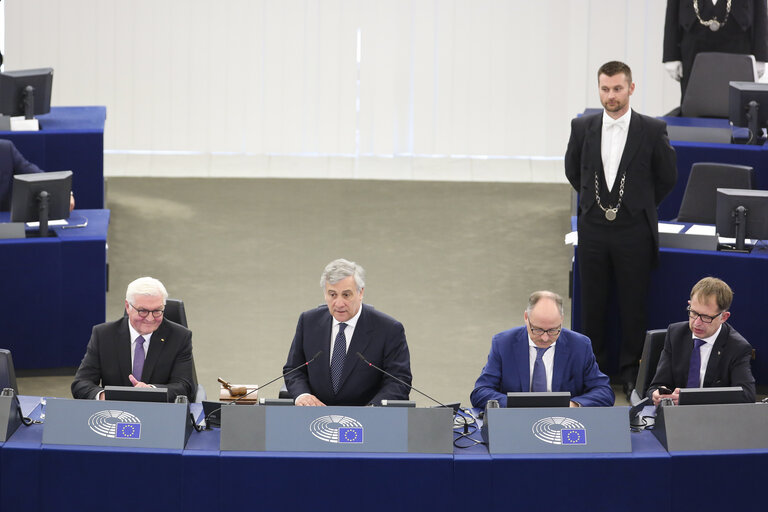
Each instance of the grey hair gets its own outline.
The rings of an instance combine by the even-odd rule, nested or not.
[[[162,297],[163,301],[163,304],[165,304],[168,294],[162,282],[152,277],[141,277],[131,282],[128,286],[126,292],[126,301],[132,304],[134,301],[136,295],[141,295],[157,297]]]
[[[563,309],[563,301],[562,297],[558,294],[550,291],[535,291],[530,295],[526,312],[530,315],[531,311],[540,300],[545,298],[554,301],[558,308],[561,317],[564,316]]]
[[[334,284],[348,277],[353,276],[355,281],[358,293],[365,287],[365,272],[362,266],[345,259],[336,259],[328,264],[325,268],[321,276],[320,283],[321,288],[325,289],[326,283],[330,284]]]

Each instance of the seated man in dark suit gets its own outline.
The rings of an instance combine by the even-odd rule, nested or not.
[[[22,174],[40,173],[44,172],[34,164],[26,160],[11,141],[4,139],[0,139],[0,211],[9,211],[11,203],[11,196],[13,180],[13,175]],[[73,194],[70,199],[70,211],[74,209],[75,203]]]
[[[105,323],[95,326],[85,354],[71,387],[73,397],[77,399],[103,399],[103,386],[162,387],[168,389],[168,397],[171,402],[180,394],[192,399],[194,386],[191,331],[164,318],[164,307],[168,293],[161,282],[150,277],[142,277],[129,284],[126,293],[125,308],[127,315],[117,321]]]
[[[339,258],[328,264],[322,274],[320,284],[324,291],[326,305],[305,312],[300,315],[294,337],[283,372],[299,367],[322,351],[322,356],[316,361],[285,377],[286,386],[296,405],[307,406],[340,405],[380,405],[381,399],[408,400],[409,387],[369,366],[358,357],[358,352],[370,362],[410,385],[411,377],[409,353],[403,325],[391,317],[363,303],[364,283],[364,268],[352,262]]]
[[[494,335],[488,360],[470,396],[473,407],[484,408],[489,399],[498,400],[500,407],[507,407],[507,392],[557,392],[567,391],[571,393],[571,407],[592,406],[612,406],[616,398],[610,386],[608,377],[599,370],[589,339],[581,334],[562,328],[563,314],[563,300],[559,295],[548,291],[539,291],[531,294],[524,316],[525,325]]]
[[[707,277],[699,281],[692,289],[688,303],[688,321],[669,325],[664,345],[655,374],[647,394],[657,406],[662,398],[671,398],[677,405],[681,388],[718,387],[742,386],[745,402],[755,402],[755,381],[751,371],[750,362],[752,347],[738,332],[725,322],[730,316],[729,308],[734,294],[725,282],[717,278]]]

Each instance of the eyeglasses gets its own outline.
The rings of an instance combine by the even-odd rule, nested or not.
[[[529,325],[531,334],[537,336],[541,336],[545,333],[550,337],[554,337],[558,336],[561,331],[561,326],[557,327],[558,328],[544,329],[534,326],[529,320]]]
[[[701,314],[692,309],[690,305],[686,308],[688,312],[689,318],[694,319],[698,318],[704,323],[710,324],[723,313],[721,312],[714,316],[707,315]]]
[[[135,305],[128,303],[136,312],[141,318],[145,318],[151,313],[154,318],[160,318],[164,313],[164,308],[155,310],[139,309],[134,306]]]

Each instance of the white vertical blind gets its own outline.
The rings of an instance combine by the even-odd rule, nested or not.
[[[562,157],[571,118],[588,106],[599,106],[595,73],[601,63],[617,58],[632,65],[637,86],[632,106],[642,112],[659,116],[678,104],[679,86],[665,75],[660,59],[665,4],[659,0],[218,0],[5,0],[5,70],[49,66],[55,69],[53,102],[57,105],[107,105],[108,117],[105,146],[109,151],[245,155],[376,156]]]

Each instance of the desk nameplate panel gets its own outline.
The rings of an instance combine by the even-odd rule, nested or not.
[[[486,418],[487,425],[483,427],[487,436],[490,454],[541,453],[597,453],[630,452],[631,448],[628,407],[586,407],[584,408],[510,408],[490,409]]]
[[[49,444],[79,445],[136,448],[183,449],[192,429],[188,404],[88,400],[48,399],[47,404],[42,443]]]
[[[725,450],[752,449],[768,449],[768,404],[714,404],[712,405],[699,405],[667,406],[658,408],[653,433],[668,451]]]
[[[452,409],[440,409],[352,407],[290,407],[268,406],[234,406],[222,408],[221,450],[270,451],[396,453],[452,453]]]

